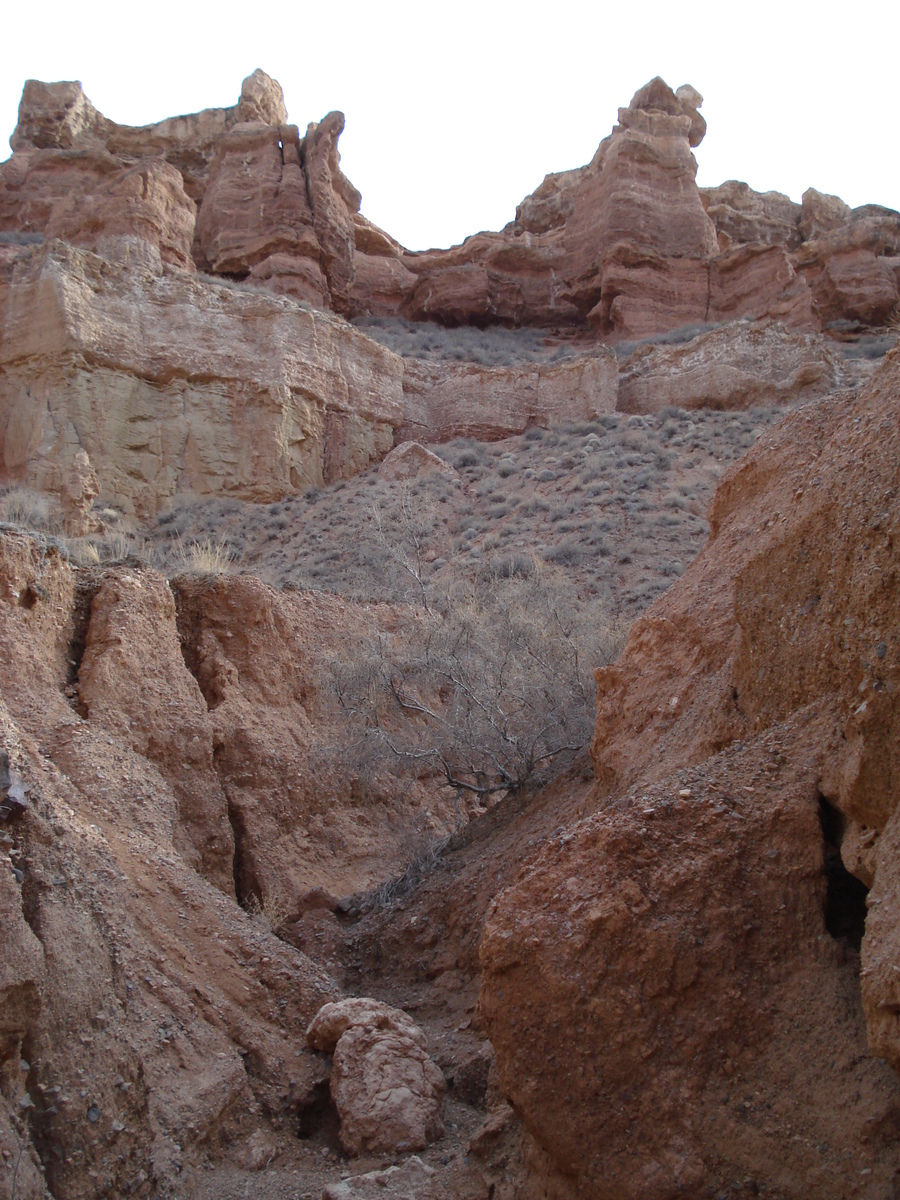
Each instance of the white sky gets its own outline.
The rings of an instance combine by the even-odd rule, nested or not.
[[[696,152],[701,186],[737,177],[758,190],[779,189],[797,200],[808,186],[837,194],[853,206],[873,202],[900,209],[900,157],[897,47],[900,43],[900,0],[878,0],[841,8],[812,0],[757,0],[755,4],[630,2],[542,3],[457,0],[451,4],[330,0],[203,5],[165,0],[141,5],[85,0],[80,6],[49,0],[38,5],[11,4],[4,16],[4,66],[0,83],[0,138],[10,136],[24,79],[81,79],[89,98],[106,116],[120,123],[141,124],[201,108],[234,104],[243,78],[259,65],[283,85],[290,119],[302,127],[339,107],[348,120],[340,145],[344,171],[363,194],[362,212],[411,249],[451,245],[480,230],[501,228],[546,173],[585,164],[637,88],[658,73],[673,87],[689,81],[702,93],[709,133]]]

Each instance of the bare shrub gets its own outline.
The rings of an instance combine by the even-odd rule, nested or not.
[[[519,789],[532,778],[545,776],[555,762],[587,745],[593,727],[594,703],[593,668],[618,656],[623,634],[616,621],[598,621],[596,610],[588,622],[563,579],[535,567],[527,578],[486,573],[467,589],[434,600],[412,639],[383,635],[358,648],[351,664],[343,660],[332,665],[338,702],[356,730],[356,753],[390,757],[402,769],[417,775],[437,773],[450,788],[483,796]]]
[[[287,902],[280,896],[267,896],[262,899],[255,895],[250,895],[244,904],[245,911],[255,920],[271,933],[277,935],[278,931],[286,924],[291,915],[291,909]]]

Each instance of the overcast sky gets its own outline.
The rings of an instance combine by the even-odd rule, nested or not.
[[[411,249],[451,245],[482,229],[498,229],[514,217],[516,205],[547,173],[585,164],[639,86],[659,74],[674,88],[688,81],[702,93],[709,133],[696,152],[702,186],[737,177],[758,190],[779,189],[797,201],[808,186],[839,195],[853,206],[873,202],[900,209],[898,66],[900,0],[877,0],[838,9],[806,0],[759,0],[750,6],[718,3],[527,3],[327,2],[200,5],[170,0],[141,4],[47,1],[35,7],[19,3],[4,14],[4,66],[0,81],[0,124],[5,138],[12,132],[24,79],[80,79],[95,106],[117,123],[142,124],[184,112],[236,103],[242,78],[259,65],[282,84],[290,119],[302,128],[336,107],[347,115],[341,146],[343,170],[363,194],[362,212]]]

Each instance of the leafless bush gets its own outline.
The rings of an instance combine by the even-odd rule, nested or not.
[[[248,914],[271,933],[276,934],[285,924],[291,915],[290,905],[279,896],[268,896],[262,899],[255,895],[251,895],[246,901],[244,907]]]
[[[545,775],[557,760],[582,748],[590,738],[594,707],[593,668],[613,660],[620,649],[623,632],[614,621],[586,621],[562,580],[550,571],[536,569],[526,578],[483,575],[466,590],[433,599],[414,640],[385,634],[375,638],[348,663],[335,663],[337,700],[356,731],[356,752],[391,758],[403,769],[416,775],[436,773],[453,790],[484,796],[519,789],[536,775]]]

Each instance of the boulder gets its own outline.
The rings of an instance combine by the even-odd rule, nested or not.
[[[414,1039],[423,1036],[413,1021],[404,1011],[368,997],[352,997],[323,1005],[307,1028],[306,1039],[310,1048],[333,1054],[340,1039],[350,1029],[367,1027],[377,1031],[397,1033]]]
[[[398,1153],[421,1149],[442,1136],[441,1103],[446,1087],[442,1073],[428,1057],[424,1033],[402,1011],[366,998],[328,1004],[316,1017],[307,1031],[307,1043],[313,1048],[333,1050],[334,1058],[330,1089],[340,1118],[340,1138],[345,1151],[353,1156],[369,1153]]]
[[[417,442],[406,441],[397,446],[385,457],[379,468],[379,475],[389,481],[408,480],[436,472],[443,473],[448,479],[459,480],[458,473],[441,458]]]

